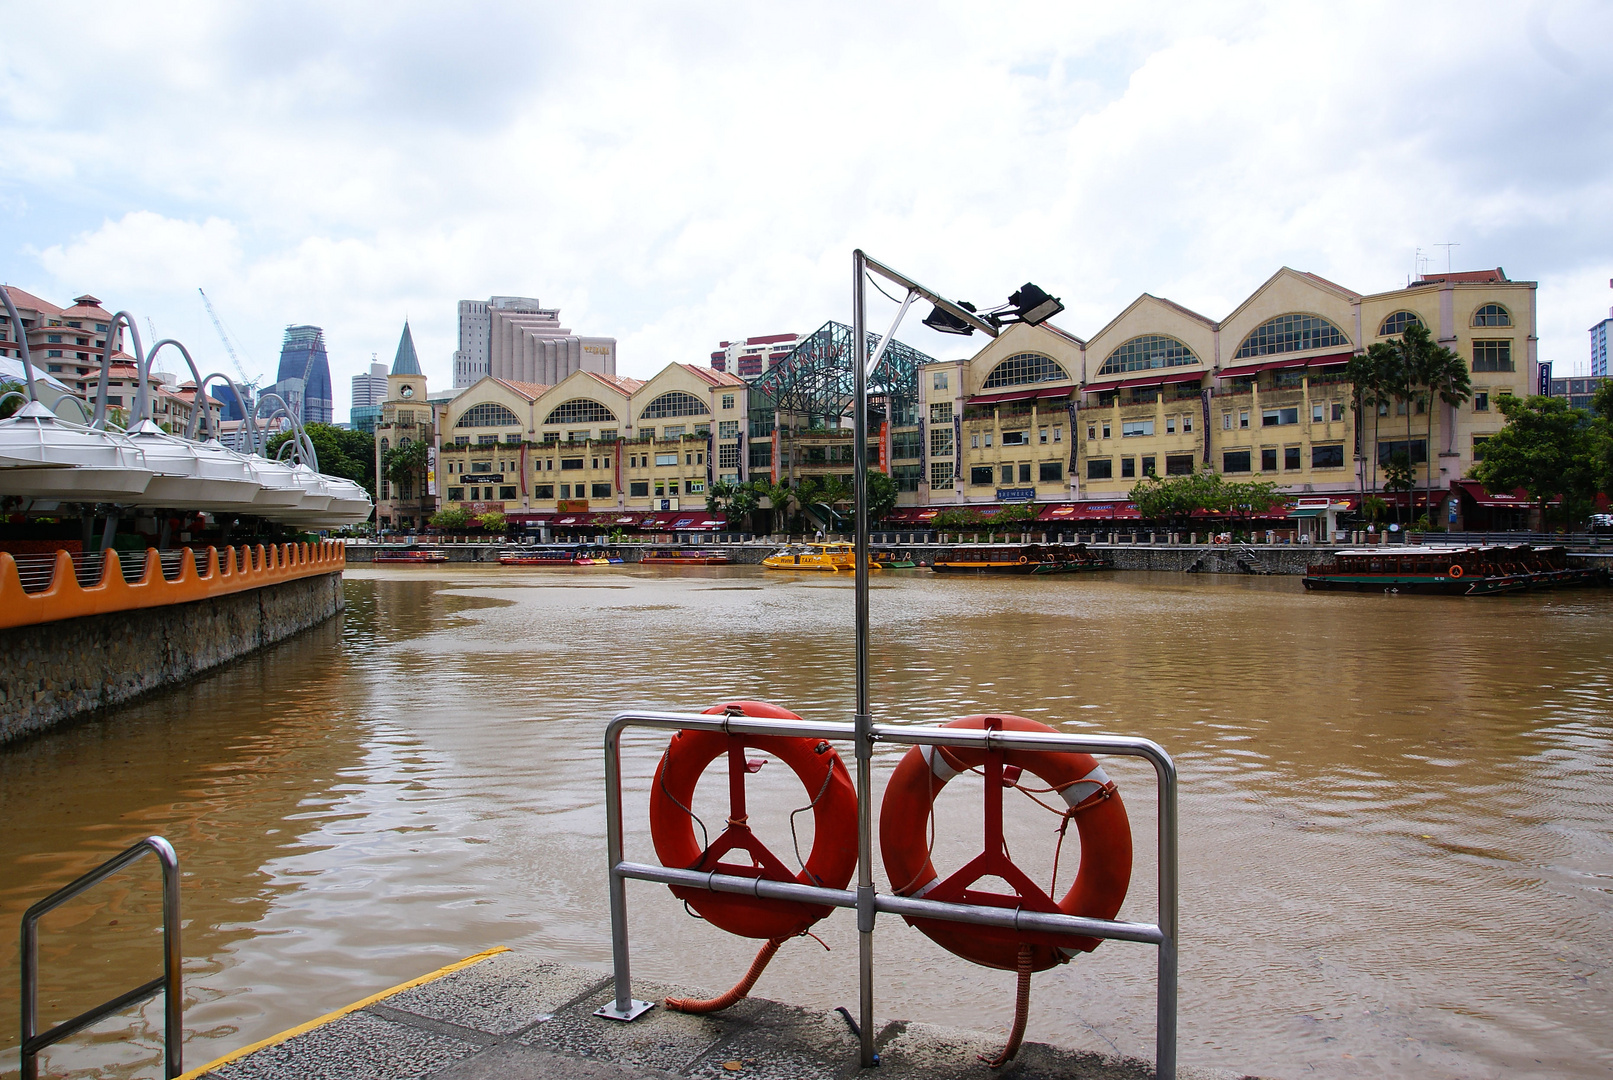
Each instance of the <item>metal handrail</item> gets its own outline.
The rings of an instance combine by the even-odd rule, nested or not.
[[[627,922],[625,881],[632,879],[858,910],[859,932],[872,932],[877,912],[1034,932],[1053,932],[1158,945],[1156,1001],[1156,1077],[1173,1080],[1176,1070],[1177,1016],[1178,841],[1177,778],[1174,763],[1166,750],[1150,740],[1132,737],[894,725],[871,725],[869,742],[967,747],[989,751],[1019,750],[1109,754],[1145,758],[1155,769],[1158,797],[1158,922],[1153,924],[1088,918],[876,893],[871,889],[831,889],[755,878],[627,862],[623,850],[620,739],[626,727],[702,730],[735,735],[762,735],[855,741],[858,731],[853,723],[644,711],[620,713],[609,722],[605,738],[608,892],[612,929],[615,998],[596,1015],[630,1022],[652,1006],[632,998]],[[872,1016],[872,991],[865,981],[860,987],[862,1015]]]
[[[178,1077],[182,1072],[182,992],[179,873],[177,855],[168,841],[159,835],[146,838],[27,909],[21,923],[21,1080],[38,1080],[37,1056],[42,1050],[115,1013],[162,990],[165,996],[165,1078]],[[97,884],[148,853],[155,854],[161,864],[163,876],[163,914],[164,974],[45,1031],[38,1033],[38,922],[45,914]]]

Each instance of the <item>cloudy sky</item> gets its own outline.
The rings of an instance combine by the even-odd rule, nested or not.
[[[1433,268],[1494,267],[1539,283],[1541,355],[1565,371],[1587,366],[1587,329],[1613,306],[1613,7],[1598,3],[1112,4],[266,4],[0,3],[0,279],[61,303],[86,290],[191,344],[207,370],[227,363],[195,292],[203,286],[246,351],[247,369],[272,375],[285,324],[324,326],[343,417],[349,380],[375,352],[389,361],[407,316],[434,386],[449,384],[458,299],[520,293],[560,307],[566,326],[619,339],[620,373],[643,376],[674,360],[703,362],[721,338],[810,329],[849,316],[850,252],[857,246],[947,293],[988,305],[1030,279],[1067,301],[1060,325],[1090,335],[1143,290],[1220,318],[1284,263],[1368,292],[1403,286],[1421,248]],[[952,357],[968,346],[918,329],[901,336],[935,356]]]

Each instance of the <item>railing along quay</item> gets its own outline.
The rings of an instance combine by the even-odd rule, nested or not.
[[[339,572],[345,567],[345,550],[340,541],[207,548],[199,567],[195,548],[159,552],[153,548],[127,561],[115,550],[79,556],[64,550],[47,557],[50,572],[46,577],[37,556],[0,553],[0,629],[41,624],[69,618],[171,605],[236,593],[293,580]]]

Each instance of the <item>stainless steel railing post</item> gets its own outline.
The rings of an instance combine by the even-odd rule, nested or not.
[[[608,725],[605,741],[605,759],[608,879],[608,896],[611,920],[614,990],[613,1002],[596,1011],[596,1015],[629,1022],[651,1008],[653,1003],[632,1000],[625,881],[617,870],[623,855],[620,756],[620,737],[627,723],[619,716]]]
[[[183,1073],[183,1038],[182,958],[178,856],[167,840],[158,835],[142,840],[27,909],[21,922],[21,1018],[20,1073],[23,1080],[38,1080],[38,1052],[161,990],[165,993],[164,1012],[165,1076],[171,1078]],[[42,1033],[38,1032],[38,922],[45,914],[102,881],[149,852],[157,856],[163,871],[163,902],[164,974]]]

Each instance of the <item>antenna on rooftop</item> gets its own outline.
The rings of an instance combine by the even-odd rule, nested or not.
[[[1447,242],[1432,245],[1436,247],[1445,247],[1447,255],[1447,273],[1451,272],[1452,268],[1451,259],[1451,249],[1457,246],[1461,246],[1459,242]]]

